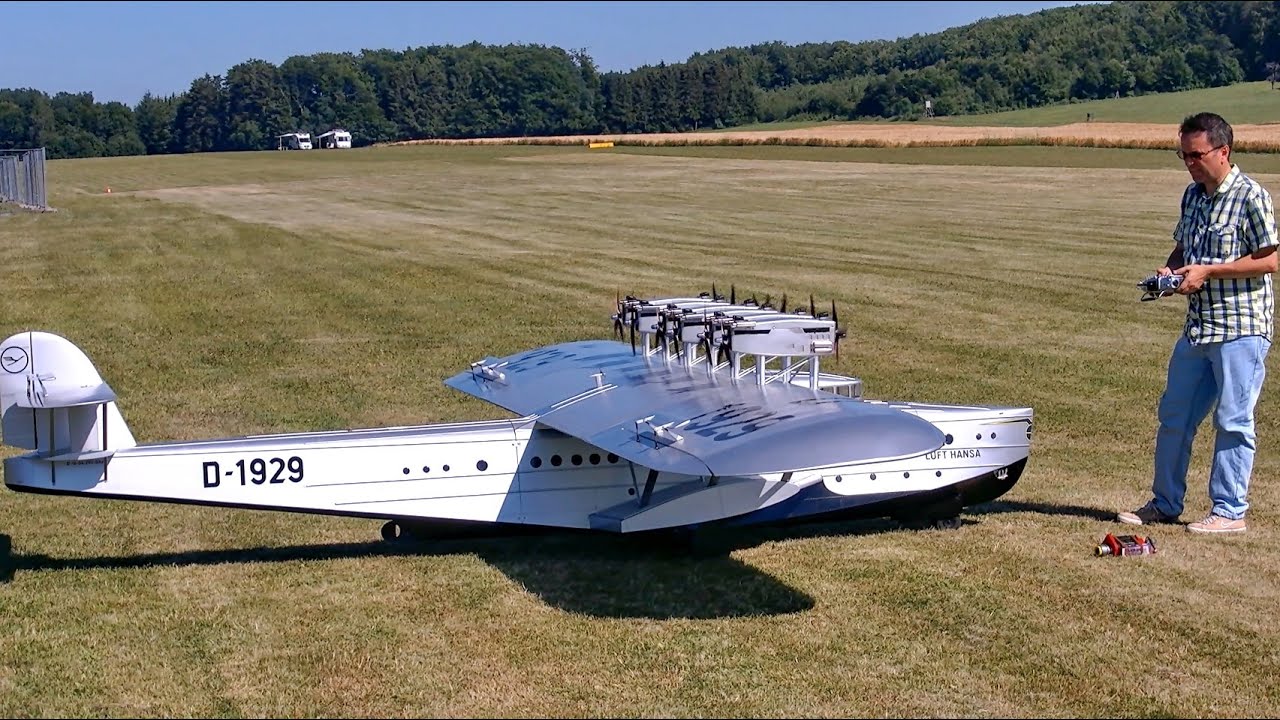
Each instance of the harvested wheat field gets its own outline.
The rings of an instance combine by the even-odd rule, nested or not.
[[[885,123],[851,123],[773,130],[521,137],[452,140],[440,139],[406,141],[392,144],[584,144],[590,142],[609,142],[636,145],[788,144],[894,146],[1007,144],[1081,145],[1112,147],[1163,147],[1175,142],[1178,124],[1090,122],[1038,127],[963,127],[918,123]],[[1280,148],[1280,123],[1233,126],[1237,150],[1257,150]]]

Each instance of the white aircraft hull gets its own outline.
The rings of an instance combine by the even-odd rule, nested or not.
[[[1013,486],[1029,454],[1029,410],[894,404],[931,420],[955,440],[934,453],[905,459],[812,469],[793,473],[719,478],[660,473],[643,505],[647,470],[560,432],[537,426],[536,418],[407,427],[258,436],[194,442],[143,444],[101,457],[52,461],[33,452],[4,460],[5,485],[19,491],[343,515],[403,521],[438,520],[632,532],[729,521],[742,524],[863,514],[879,505],[986,479],[991,486]],[[993,498],[1005,491],[986,490]]]

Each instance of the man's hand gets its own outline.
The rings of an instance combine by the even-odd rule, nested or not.
[[[1197,292],[1202,288],[1205,281],[1209,278],[1210,270],[1210,266],[1204,265],[1186,265],[1179,269],[1178,273],[1183,275],[1183,279],[1176,292],[1180,294],[1187,295],[1193,294]]]

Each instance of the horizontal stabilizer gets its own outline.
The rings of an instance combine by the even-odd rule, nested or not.
[[[81,462],[108,459],[114,455],[114,451],[110,450],[98,451],[72,452],[59,455],[39,458],[42,462]]]
[[[24,408],[65,408],[109,402],[113,402],[117,399],[115,394],[105,382],[89,387],[68,387],[57,385],[51,386],[40,380],[38,376],[31,375],[28,385],[28,394],[17,397],[15,405]]]

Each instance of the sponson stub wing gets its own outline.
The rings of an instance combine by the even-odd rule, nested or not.
[[[446,380],[444,384],[521,415],[537,417],[538,422],[656,471],[719,477],[773,473],[916,456],[935,451],[944,444],[945,434],[927,420],[893,408],[784,383],[758,384],[707,371],[707,367],[670,364],[637,355],[626,342],[582,341],[555,345],[506,357],[485,360]]]

